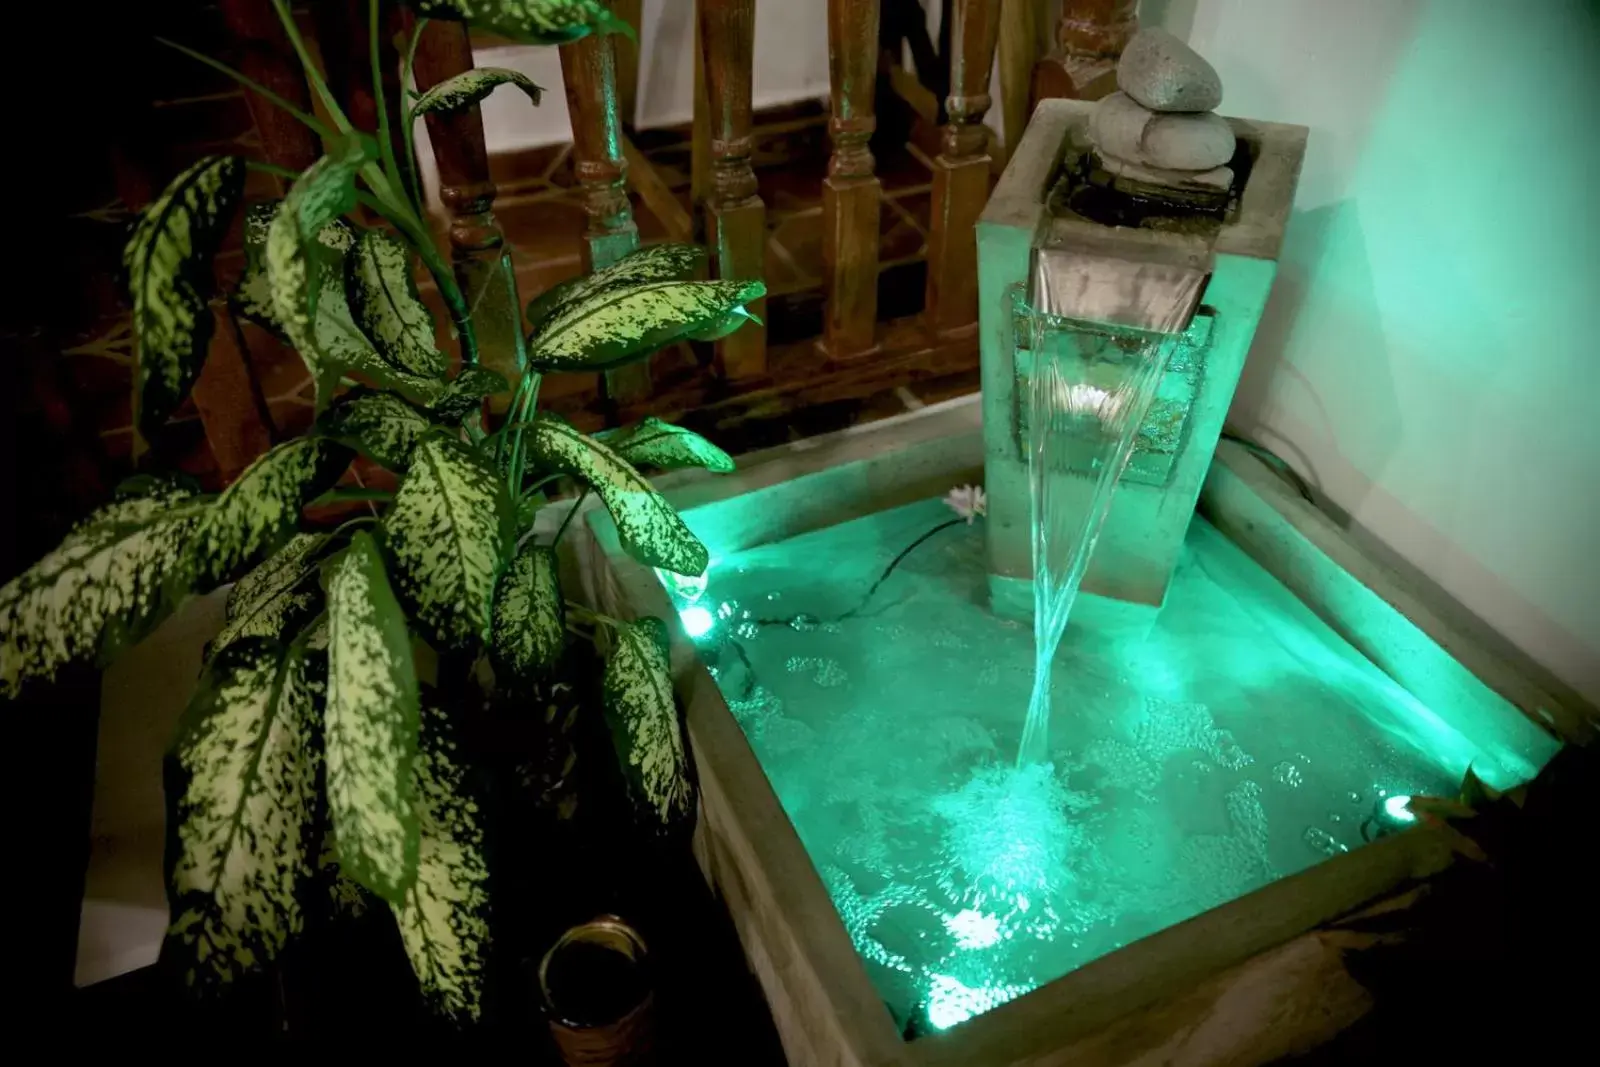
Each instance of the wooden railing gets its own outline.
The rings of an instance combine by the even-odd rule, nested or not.
[[[1052,51],[1047,55],[1045,0],[944,0],[949,86],[933,169],[923,312],[910,319],[879,321],[880,227],[884,196],[870,145],[876,128],[875,97],[881,85],[916,85],[916,79],[892,69],[899,52],[880,43],[880,0],[828,0],[831,156],[821,191],[822,323],[816,347],[803,354],[768,348],[767,331],[750,325],[716,344],[709,388],[689,389],[653,381],[649,362],[607,376],[605,408],[611,419],[657,409],[669,415],[746,394],[769,398],[778,393],[843,395],[925,370],[976,367],[977,272],[975,230],[1003,149],[983,122],[992,105],[989,81],[999,45],[1001,108],[1009,141],[1019,133],[1032,102],[1040,95],[1100,96],[1114,80],[1115,58],[1134,27],[1135,0],[1066,0]],[[763,277],[768,253],[767,215],[752,165],[755,0],[695,0],[697,90],[692,219],[632,140],[629,128],[637,82],[637,48],[623,37],[590,37],[561,47],[561,64],[573,127],[572,159],[586,218],[582,268],[602,268],[639,245],[630,189],[673,239],[702,238],[711,250],[711,270],[721,278]],[[483,312],[504,302],[482,343],[487,363],[514,371],[515,336],[520,322],[504,234],[494,215],[496,193],[479,110],[427,119],[457,278]],[[308,95],[265,0],[221,0],[248,74],[304,105]],[[240,411],[242,356],[233,366],[213,360],[195,392],[215,448],[230,452],[230,469],[266,438]],[[331,81],[344,86],[356,116],[374,111],[361,77],[339,78],[342,65],[367,61],[364,21],[330,0],[315,6]],[[414,73],[419,90],[472,67],[471,37],[459,24],[433,21],[423,34]],[[260,100],[250,102],[267,158],[286,167],[303,168],[320,150],[303,129]],[[397,8],[388,35],[407,30],[411,16]],[[637,19],[637,0],[616,0],[618,13]],[[928,117],[931,97],[918,102],[917,111]]]

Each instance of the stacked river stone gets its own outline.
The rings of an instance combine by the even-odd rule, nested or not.
[[[1213,112],[1222,100],[1222,84],[1214,68],[1184,42],[1160,29],[1139,30],[1124,50],[1117,71],[1119,91],[1099,101],[1091,118],[1090,135],[1100,159],[1112,174],[1133,181],[1178,188],[1228,190],[1234,177],[1227,164],[1235,153],[1235,136],[1228,122]]]

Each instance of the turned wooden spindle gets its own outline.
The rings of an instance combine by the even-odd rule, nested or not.
[[[440,198],[448,213],[453,272],[472,315],[482,363],[515,382],[522,370],[519,364],[520,336],[524,329],[512,271],[503,262],[508,255],[503,231],[492,210],[498,190],[491,180],[481,111],[477,105],[454,111],[429,113],[424,119],[438,172]],[[418,92],[474,67],[467,27],[457,22],[431,21],[424,29],[417,50],[413,74]]]
[[[1117,62],[1124,48],[1138,28],[1137,12],[1138,0],[1065,0],[1057,25],[1057,48],[1035,67],[1034,100],[1049,98],[1099,99],[1116,90],[1115,75]]]
[[[712,177],[706,208],[707,237],[713,251],[715,276],[722,279],[753,279],[765,276],[765,209],[751,164],[752,140],[752,100],[755,0],[696,0],[711,125]],[[718,371],[729,381],[761,377],[766,370],[765,327],[750,322],[715,346]],[[765,300],[752,304],[750,310],[765,320]]]
[[[879,0],[828,0],[828,14],[831,97],[830,138],[834,147],[823,189],[825,324],[820,346],[832,360],[858,358],[876,351],[875,326],[877,302],[881,185],[874,172],[875,162],[868,143],[875,128],[874,101],[878,48]]]
[[[592,34],[559,49],[572,127],[574,170],[582,191],[587,223],[582,262],[586,271],[604,268],[637,248],[639,239],[627,192],[627,165],[623,150],[623,135],[616,75],[616,56],[613,35]],[[646,398],[652,390],[648,360],[606,373],[606,393],[613,403],[626,404]]]
[[[257,380],[231,313],[219,305],[215,310],[216,325],[206,363],[190,392],[222,479],[229,482],[272,444],[273,427]],[[287,38],[269,0],[221,0],[220,9],[226,27],[237,46],[237,67],[250,78],[297,106],[310,111],[309,89]],[[267,162],[299,171],[315,162],[322,152],[319,140],[293,117],[253,91],[245,91],[245,98]],[[249,336],[252,347],[281,352],[281,358],[297,359],[265,331],[252,329]],[[279,179],[280,191],[287,191],[287,181]]]
[[[977,280],[976,225],[988,197],[991,166],[983,117],[990,107],[989,83],[999,31],[1001,0],[955,0],[951,12],[951,94],[947,100],[948,124],[944,127],[941,151],[934,165],[932,215],[925,296],[925,322],[942,334],[970,327],[977,321]]]

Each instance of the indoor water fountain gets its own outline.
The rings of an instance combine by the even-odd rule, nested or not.
[[[1337,543],[1273,477],[1212,455],[1273,275],[1305,142],[1304,128],[1214,117],[1221,86],[1180,96],[1192,111],[1154,114],[1121,93],[1098,105],[1052,100],[1039,107],[979,226],[983,395],[746,461],[726,481],[690,480],[674,496],[714,561],[701,580],[651,574],[626,559],[603,512],[589,512],[588,582],[600,605],[623,614],[677,608],[676,666],[702,786],[702,863],[732,912],[753,967],[768,988],[790,1056],[804,1062],[890,1062],[904,1040],[936,1062],[1004,1062],[1079,1038],[1130,1010],[1296,935],[1444,862],[1426,831],[1411,832],[1407,796],[1452,794],[1466,769],[1501,787],[1530,777],[1558,746],[1555,735],[1443,650],[1453,645],[1303,542],[1302,528]],[[1176,122],[1209,143],[1188,170],[1145,155],[1128,125]],[[1210,71],[1191,52],[1181,65],[1197,78]]]

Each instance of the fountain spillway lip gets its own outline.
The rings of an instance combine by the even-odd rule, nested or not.
[[[1030,269],[1029,305],[1037,312],[1085,322],[1099,323],[1159,334],[1180,334],[1190,325],[1198,306],[1212,267],[1210,252],[1200,257],[1185,249],[1170,249],[1154,243],[1086,240],[1080,237],[1069,242],[1047,243],[1033,249]]]

